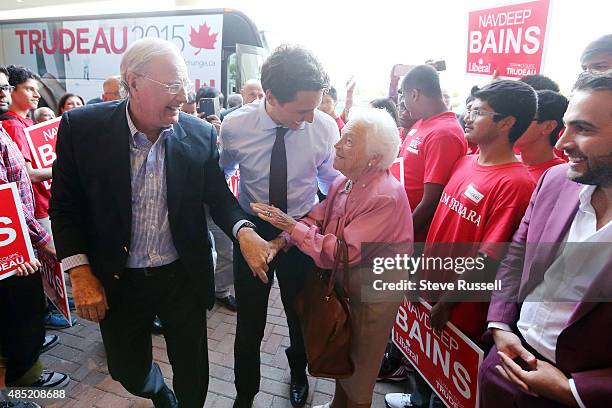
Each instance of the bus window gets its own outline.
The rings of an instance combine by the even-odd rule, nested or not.
[[[261,70],[265,57],[265,51],[263,48],[250,45],[236,44],[236,54],[238,62],[238,78],[241,87],[248,79],[261,79]]]
[[[227,71],[228,69],[227,76],[227,84],[228,94],[236,93],[240,92],[240,88],[238,75],[237,62],[237,58],[236,53],[232,53],[228,58]]]

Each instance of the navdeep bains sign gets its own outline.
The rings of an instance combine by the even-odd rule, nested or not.
[[[549,5],[549,0],[541,0],[517,4],[470,12],[468,26],[467,73],[492,75],[495,70],[500,77],[519,78],[526,75],[539,74],[541,69],[546,34]]]
[[[144,37],[156,37],[168,40],[176,44],[181,51],[187,65],[190,79],[199,87],[207,85],[219,88],[221,79],[222,37],[223,15],[213,15],[204,14],[177,16],[91,20],[57,21],[50,22],[3,24],[1,31],[4,61],[33,68],[48,82],[55,79],[58,86],[63,86],[66,91],[78,93],[86,97],[99,96],[102,92],[100,80],[119,74],[119,66],[122,55],[134,41]]]
[[[444,403],[448,408],[479,408],[477,375],[484,356],[483,351],[451,323],[447,323],[442,331],[438,333],[432,329],[430,321],[431,306],[425,302],[414,302],[404,299],[399,308],[393,330],[393,340],[396,345]]]

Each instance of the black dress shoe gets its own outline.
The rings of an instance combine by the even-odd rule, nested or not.
[[[233,405],[233,408],[252,408],[254,398],[246,398],[239,396],[237,396]]]
[[[216,300],[217,303],[231,311],[236,312],[237,308],[237,304],[236,300],[234,296],[230,294],[231,295],[225,296],[227,297],[221,298],[217,297]]]
[[[301,375],[292,375],[290,386],[290,401],[293,407],[303,407],[306,403],[308,395],[309,387],[308,381],[305,372]]]
[[[176,397],[174,393],[168,386],[164,384],[163,388],[153,396],[152,400],[155,408],[178,408],[178,403]]]
[[[151,332],[154,334],[163,334],[163,327],[160,319],[156,316],[154,320],[151,328]]]

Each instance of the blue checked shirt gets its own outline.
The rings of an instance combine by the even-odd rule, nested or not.
[[[154,267],[168,264],[180,258],[173,243],[168,217],[166,180],[165,139],[173,134],[172,126],[162,129],[156,143],[151,143],[145,135],[137,130],[126,107],[127,120],[130,131],[130,150],[132,206],[131,246],[126,267],[135,268]],[[88,263],[86,255],[78,254],[62,260],[62,267],[66,270]]]
[[[138,131],[134,125],[128,111],[127,120],[131,135],[130,146],[132,206],[131,246],[126,267],[135,268],[154,267],[169,264],[179,258],[173,243],[168,217],[165,163],[165,139],[173,133],[172,126],[162,129],[156,142],[152,143],[147,139],[146,135]]]

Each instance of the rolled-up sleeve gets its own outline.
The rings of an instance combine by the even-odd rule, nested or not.
[[[377,197],[368,210],[361,213],[344,226],[342,236],[348,247],[348,262],[352,267],[361,261],[361,245],[365,242],[384,242],[388,240],[387,231],[384,227],[390,220],[395,220],[394,215],[396,208],[395,201],[390,197]],[[334,234],[321,231],[318,225],[299,222],[291,233],[292,240],[300,250],[311,257],[320,268],[332,268],[334,262],[338,237]],[[321,205],[330,199],[329,198],[320,204]]]

